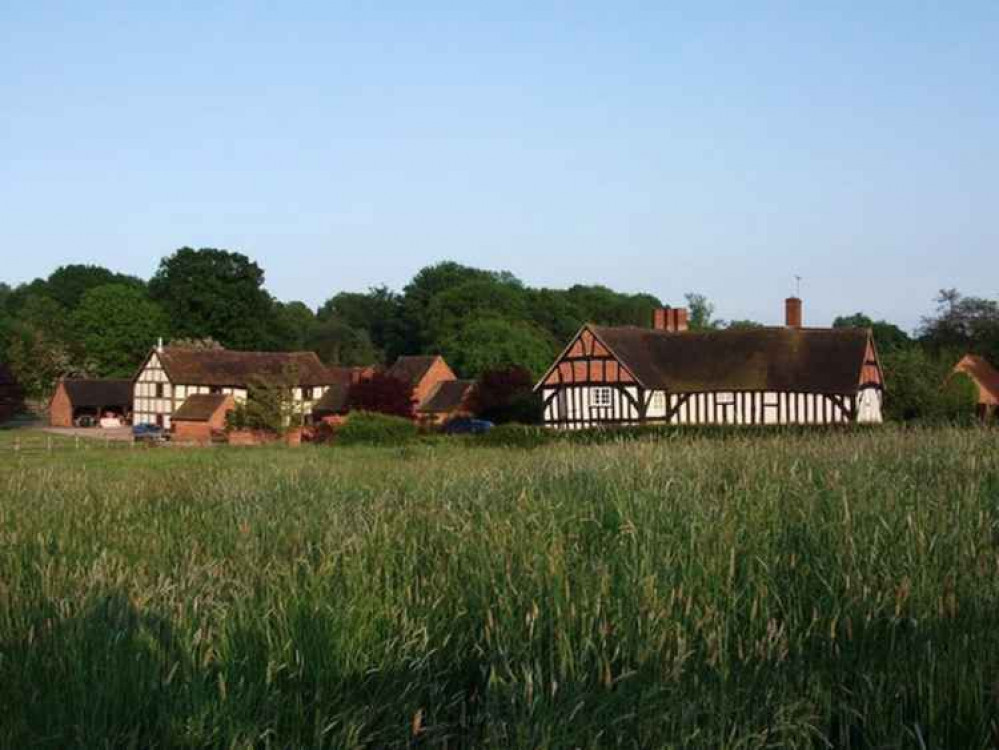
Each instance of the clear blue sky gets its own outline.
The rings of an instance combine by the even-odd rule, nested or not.
[[[12,284],[47,274],[61,263],[91,262],[147,277],[165,254],[182,245],[223,247],[247,253],[264,267],[272,294],[317,304],[334,293],[384,283],[399,289],[419,267],[443,259],[512,271],[533,286],[599,282],[620,290],[648,290],[675,304],[687,290],[708,294],[723,317],[778,322],[795,273],[803,275],[806,322],[819,325],[857,309],[913,327],[941,286],[995,298],[999,293],[999,2],[681,3],[574,2],[552,4],[506,1],[489,5],[477,2],[279,3],[3,3],[0,13],[0,278]]]

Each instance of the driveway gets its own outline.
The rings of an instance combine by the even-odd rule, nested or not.
[[[92,427],[94,428],[83,428],[43,427],[42,430],[47,433],[69,437],[77,437],[101,440],[123,441],[132,442],[132,436],[131,427],[127,426],[122,427],[108,428]]]

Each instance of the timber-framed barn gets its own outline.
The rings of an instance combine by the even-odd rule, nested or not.
[[[566,429],[650,423],[769,425],[855,423],[882,422],[883,374],[871,330],[860,328],[806,328],[801,326],[801,301],[793,297],[786,301],[787,326],[693,332],[688,330],[686,309],[656,310],[651,328],[584,325],[534,388],[542,395],[544,425]]]

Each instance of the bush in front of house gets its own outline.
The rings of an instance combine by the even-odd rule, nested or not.
[[[412,420],[374,412],[359,411],[351,413],[342,425],[337,428],[335,442],[341,445],[365,444],[370,445],[396,445],[417,440],[420,434],[418,426]]]

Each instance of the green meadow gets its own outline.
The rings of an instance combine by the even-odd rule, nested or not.
[[[0,747],[12,748],[987,748],[999,740],[999,433],[980,428],[884,429],[853,432],[701,434],[522,448],[476,446],[470,440],[388,447],[72,449],[12,452],[13,431],[0,433]]]

